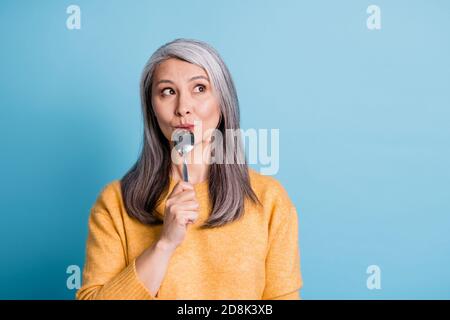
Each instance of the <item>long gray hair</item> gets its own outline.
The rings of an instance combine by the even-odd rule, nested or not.
[[[240,218],[244,213],[244,201],[246,197],[254,203],[260,203],[251,186],[247,164],[240,134],[233,135],[233,142],[227,141],[232,138],[225,132],[239,129],[239,104],[234,83],[227,67],[216,50],[206,43],[200,41],[188,39],[177,39],[160,47],[150,58],[144,68],[141,78],[140,89],[142,112],[144,123],[143,146],[139,157],[137,161],[121,180],[121,188],[125,208],[130,216],[145,224],[155,225],[164,223],[159,217],[154,214],[154,210],[167,195],[170,182],[171,166],[171,156],[170,143],[163,134],[159,126],[151,103],[153,74],[158,64],[170,58],[174,58],[194,64],[203,68],[211,79],[215,93],[219,99],[221,115],[217,128],[222,134],[222,150],[224,158],[233,159],[232,163],[211,163],[208,168],[208,184],[209,196],[212,206],[212,212],[201,228],[212,228],[222,226]]]

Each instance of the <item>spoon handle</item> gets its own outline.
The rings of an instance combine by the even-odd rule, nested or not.
[[[186,159],[187,158],[183,157],[183,180],[186,182],[188,182],[188,172],[187,168]]]

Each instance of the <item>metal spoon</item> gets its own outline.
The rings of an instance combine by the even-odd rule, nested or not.
[[[188,172],[186,161],[186,154],[192,150],[194,146],[194,133],[186,129],[176,129],[172,135],[172,140],[174,143],[174,148],[180,155],[183,159],[183,180],[187,182],[189,177]]]

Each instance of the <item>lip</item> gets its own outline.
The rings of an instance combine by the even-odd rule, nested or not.
[[[192,131],[194,130],[194,125],[192,124],[182,124],[184,125],[175,126],[175,128],[180,129],[186,129]]]

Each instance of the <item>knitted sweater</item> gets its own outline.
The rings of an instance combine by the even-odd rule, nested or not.
[[[198,220],[189,226],[184,241],[176,249],[170,260],[168,268],[156,297],[150,293],[138,277],[135,265],[135,259],[158,238],[162,230],[162,225],[155,226],[145,225],[128,215],[124,207],[119,180],[112,181],[103,188],[91,209],[88,224],[88,236],[82,286],[76,294],[76,299],[200,299],[204,300],[221,299],[300,299],[299,290],[303,284],[300,268],[300,257],[298,241],[298,217],[297,212],[286,191],[275,178],[262,175],[250,168],[249,173],[252,187],[263,206],[256,205],[245,199],[245,215],[240,219],[221,227],[202,230],[198,227],[206,220],[211,209],[211,204],[208,197],[208,181],[193,184],[200,207]],[[165,198],[156,209],[156,214],[164,218]],[[170,180],[169,195],[177,181]]]

